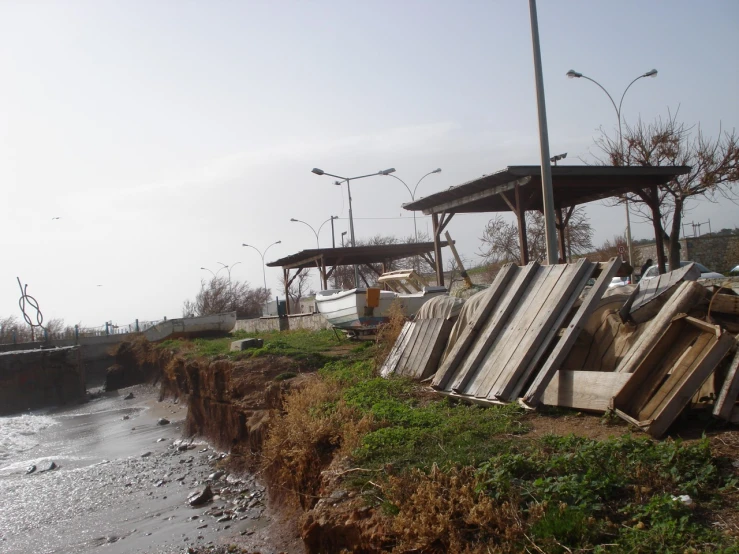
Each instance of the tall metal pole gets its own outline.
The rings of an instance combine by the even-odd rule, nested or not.
[[[335,242],[334,223],[334,219],[335,219],[332,215],[331,219],[331,223],[332,241],[332,248],[336,248]]]
[[[353,219],[352,204],[352,199],[350,185],[350,179],[347,179],[348,200],[349,206],[350,237],[351,241],[351,246],[355,248],[355,239]],[[359,288],[359,274],[358,265],[354,263],[355,288]]]
[[[540,143],[541,169],[543,206],[544,210],[548,265],[557,263],[557,244],[555,223],[554,204],[546,114],[544,89],[542,71],[536,4],[535,0],[529,0],[532,38],[533,51],[535,71]]]

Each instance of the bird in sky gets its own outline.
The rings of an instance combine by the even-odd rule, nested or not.
[[[61,217],[52,217],[52,220],[56,220],[61,219]]]

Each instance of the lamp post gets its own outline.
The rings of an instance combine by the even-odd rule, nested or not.
[[[432,174],[440,173],[442,168],[438,168],[434,170],[429,172],[421,177],[416,184],[412,191],[404,181],[398,177],[394,175],[390,174],[386,174],[386,175],[394,178],[402,183],[408,191],[411,197],[412,201],[415,201],[415,194],[418,187],[421,181],[426,177]],[[416,218],[416,214],[414,210],[413,212],[414,230],[415,242],[418,242],[417,229]]]
[[[339,179],[335,184],[340,186],[343,181],[347,183],[348,196],[349,202],[349,212],[350,230],[351,246],[355,248],[355,237],[353,220],[352,203],[350,184],[350,181],[380,175],[387,175],[396,171],[393,167],[385,170],[379,171],[375,173],[348,178],[328,173],[318,168],[313,168],[312,173],[320,176],[325,175]],[[359,274],[358,267],[355,263],[354,267],[355,279],[355,287],[359,287]]]
[[[341,237],[342,249],[344,246],[344,237],[347,233],[347,231],[345,231],[341,233]]]
[[[264,284],[264,290],[267,291],[266,282],[266,271],[265,267],[264,258],[268,250],[273,246],[277,244],[281,244],[281,241],[276,241],[265,248],[264,253],[254,246],[244,243],[241,245],[245,247],[250,247],[258,252],[262,260],[262,264]]]
[[[658,72],[655,68],[633,79],[625,89],[617,106],[613,98],[607,90],[599,83],[595,80],[571,69],[566,74],[568,78],[583,78],[594,83],[607,95],[613,106],[617,116],[619,136],[619,150],[620,164],[624,165],[624,155],[622,137],[622,121],[621,110],[624,98],[630,87],[637,81],[646,77],[656,77]],[[633,266],[632,242],[630,224],[630,215],[628,201],[628,197],[625,199],[627,244],[629,260],[629,264]],[[633,273],[632,275],[632,283],[633,281]]]
[[[548,135],[542,67],[536,4],[536,0],[529,0],[531,34],[532,32],[532,44],[534,63],[539,132],[541,167],[542,196],[548,264],[552,265],[557,263],[557,246],[555,222],[553,190]]]

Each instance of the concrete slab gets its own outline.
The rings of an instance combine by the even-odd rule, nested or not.
[[[263,345],[263,339],[251,338],[239,340],[231,342],[230,351],[241,351],[253,348],[261,348]]]

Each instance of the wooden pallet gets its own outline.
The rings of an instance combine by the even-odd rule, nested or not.
[[[663,435],[733,345],[735,338],[718,327],[687,316],[681,316],[674,319],[666,330],[652,345],[646,356],[633,372],[629,380],[612,400],[611,406],[621,418],[643,429],[655,438]]]

